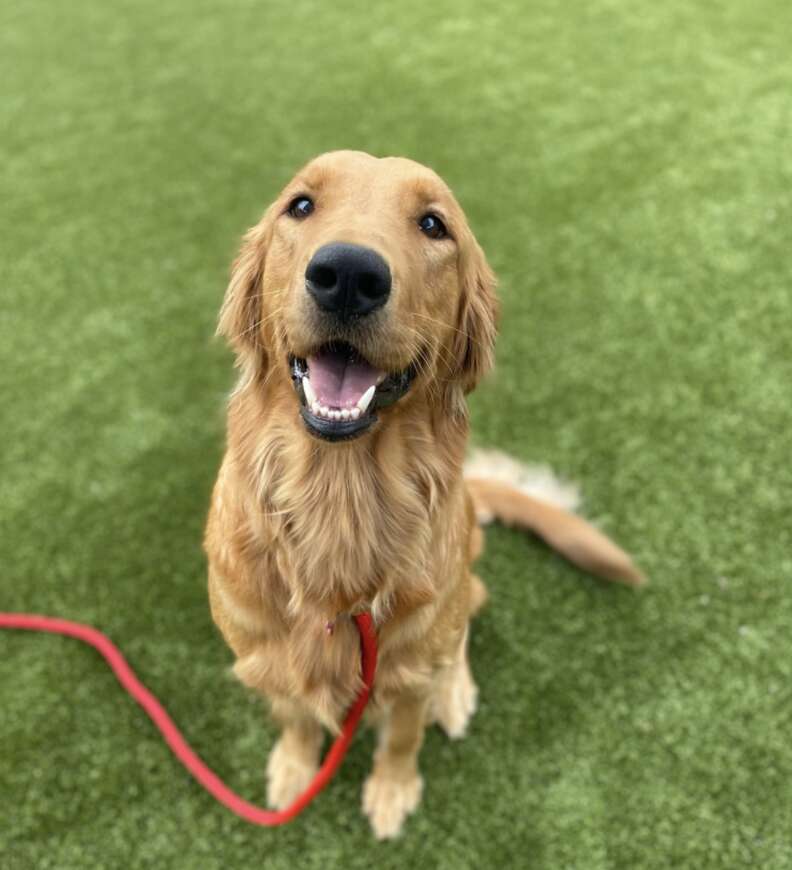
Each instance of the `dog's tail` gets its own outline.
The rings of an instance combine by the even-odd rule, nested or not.
[[[487,524],[496,518],[505,524],[534,532],[573,563],[592,574],[633,586],[639,586],[647,581],[626,553],[590,524],[573,512],[579,506],[580,496],[577,486],[558,480],[549,468],[541,466],[527,466],[497,451],[481,451],[473,453],[465,465],[465,478],[480,524]]]

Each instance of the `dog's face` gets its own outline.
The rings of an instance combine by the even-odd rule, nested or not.
[[[467,393],[492,363],[496,313],[493,276],[456,200],[441,179],[428,168],[401,158],[378,159],[359,152],[332,152],[313,160],[296,175],[246,238],[234,269],[218,327],[236,349],[250,378],[258,375],[291,377],[295,388],[295,408],[310,433],[325,440],[342,441],[360,436],[410,395],[430,391],[441,397],[454,387]]]

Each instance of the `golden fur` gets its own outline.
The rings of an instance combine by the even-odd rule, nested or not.
[[[205,542],[209,563],[209,593],[213,617],[236,656],[235,673],[243,683],[268,698],[284,733],[270,756],[268,797],[272,806],[285,806],[307,785],[319,762],[323,727],[335,732],[359,687],[359,640],[350,614],[370,608],[378,629],[380,656],[370,714],[382,730],[373,770],[364,788],[364,808],[378,837],[393,837],[419,800],[422,787],[416,760],[426,722],[436,720],[451,735],[460,737],[474,708],[476,692],[465,657],[468,621],[487,595],[469,567],[482,545],[473,501],[461,474],[468,431],[465,395],[492,366],[497,312],[494,277],[451,192],[433,172],[406,159],[377,159],[358,152],[334,152],[317,159],[300,171],[247,236],[233,270],[218,326],[237,354],[241,377],[229,403],[227,449],[213,495]],[[306,356],[324,337],[322,319],[305,291],[304,270],[314,250],[338,240],[374,247],[388,262],[393,276],[392,296],[369,328],[354,336],[358,349],[377,367],[394,372],[416,361],[420,371],[408,394],[381,414],[375,427],[356,440],[330,444],[313,438],[303,426],[288,366],[288,355]],[[537,531],[566,551],[582,550],[577,562],[631,583],[641,578],[627,558],[605,538],[570,541],[587,524],[558,510],[548,518],[539,501],[484,483],[472,484],[478,508],[491,497],[493,513]],[[453,238],[439,245],[419,232],[415,222],[427,211],[440,213]],[[307,192],[316,200],[316,212],[303,222],[293,221],[285,211],[294,197]],[[553,538],[559,520],[564,533]]]

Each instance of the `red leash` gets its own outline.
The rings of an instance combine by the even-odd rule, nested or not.
[[[248,802],[227,787],[190,747],[164,708],[135,675],[119,650],[105,634],[90,626],[62,619],[26,614],[0,613],[0,628],[19,629],[60,634],[76,638],[92,646],[105,658],[123,687],[142,707],[163,736],[173,752],[192,775],[213,797],[243,819],[257,825],[274,826],[286,823],[300,813],[329,782],[342,762],[370,696],[376,668],[377,654],[377,642],[371,616],[366,613],[354,616],[361,640],[361,667],[364,686],[347,714],[342,730],[327,753],[320,769],[307,789],[286,809],[279,811],[266,810]]]

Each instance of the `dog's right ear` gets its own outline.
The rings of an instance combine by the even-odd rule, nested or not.
[[[271,208],[259,222],[245,234],[241,248],[233,264],[229,283],[219,316],[217,334],[224,337],[237,354],[242,365],[263,364],[265,357],[265,350],[262,343],[260,326],[262,315],[262,281],[267,249],[271,235]]]

